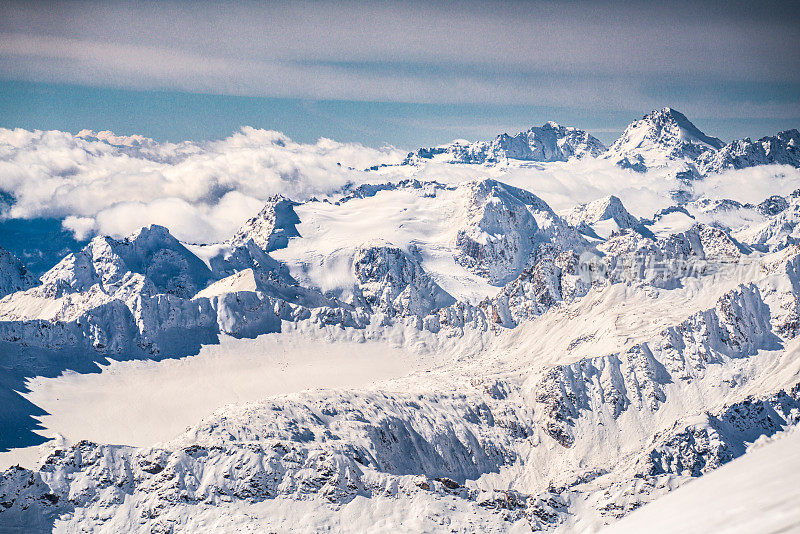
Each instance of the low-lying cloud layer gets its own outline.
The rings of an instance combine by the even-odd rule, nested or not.
[[[243,221],[258,211],[268,196],[278,193],[301,200],[341,189],[349,181],[365,181],[368,175],[360,170],[375,164],[398,162],[405,154],[392,148],[373,149],[357,144],[343,144],[324,138],[313,144],[298,144],[280,133],[246,127],[224,140],[204,143],[158,143],[140,136],[115,136],[109,132],[94,133],[85,131],[77,135],[56,131],[0,130],[0,190],[12,195],[15,201],[2,215],[8,218],[56,217],[64,220],[64,225],[81,238],[96,233],[122,236],[144,225],[156,223],[167,226],[181,239],[192,242],[218,241],[229,237]]]

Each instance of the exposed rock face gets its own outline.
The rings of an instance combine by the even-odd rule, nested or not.
[[[263,251],[268,252],[285,247],[289,238],[299,236],[295,225],[301,222],[294,211],[296,203],[278,194],[269,198],[263,209],[254,217],[248,220],[237,232],[231,240],[233,245],[242,245],[251,240]]]
[[[422,268],[417,257],[418,253],[414,247],[408,254],[398,248],[385,245],[362,246],[355,256],[354,263],[355,276],[365,303],[374,310],[379,310],[394,314],[423,316],[454,303],[455,299],[434,282]]]
[[[535,127],[514,136],[503,134],[497,137],[491,144],[489,150],[492,160],[512,159],[549,162],[554,161],[566,161],[571,158],[596,157],[606,150],[605,146],[598,140],[584,131],[569,127],[565,127],[551,121],[538,128]]]
[[[27,289],[39,283],[29,272],[19,259],[4,249],[0,248],[0,298],[8,294]]]
[[[516,276],[546,250],[562,250],[581,247],[584,242],[575,229],[566,224],[545,202],[529,192],[490,180],[482,180],[463,186],[468,215],[467,226],[459,230],[456,243],[459,253],[456,259],[460,264],[490,280],[492,284],[502,285]]]
[[[774,395],[761,399],[750,398],[726,407],[719,413],[704,413],[698,422],[678,424],[667,433],[655,436],[651,450],[641,458],[637,467],[643,475],[673,474],[699,477],[746,453],[746,444],[751,443],[763,435],[771,435],[790,425],[796,424],[800,413],[800,399],[781,390]]]
[[[546,257],[539,261],[535,266],[525,270],[514,280],[507,284],[495,298],[488,301],[485,307],[491,310],[491,322],[512,328],[523,321],[532,319],[563,302],[570,302],[585,295],[591,287],[591,280],[578,272],[580,258],[572,250],[561,253],[554,258]]]

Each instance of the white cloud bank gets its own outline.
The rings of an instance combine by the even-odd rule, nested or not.
[[[16,201],[4,217],[29,218],[46,216],[64,218],[64,226],[81,238],[97,233],[124,236],[146,224],[158,223],[167,226],[180,239],[192,242],[218,241],[229,237],[244,220],[256,213],[268,196],[278,193],[300,200],[334,192],[350,181],[363,182],[370,175],[360,170],[375,164],[397,162],[406,154],[390,147],[375,149],[356,144],[345,144],[322,138],[314,144],[299,144],[277,132],[246,127],[224,140],[204,143],[161,143],[139,136],[116,136],[110,132],[84,131],[77,135],[56,131],[36,131],[0,129],[0,190],[13,194]]]

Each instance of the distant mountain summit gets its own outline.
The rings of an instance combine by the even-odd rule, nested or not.
[[[800,132],[795,129],[783,131],[774,136],[767,136],[753,142],[750,138],[735,140],[728,144],[699,130],[685,115],[671,108],[664,108],[652,112],[629,125],[621,137],[613,143],[602,157],[614,161],[621,166],[641,172],[657,167],[673,167],[678,178],[692,179],[731,169],[739,169],[761,165],[778,164],[800,167]]]
[[[491,141],[472,142],[459,139],[445,145],[418,149],[408,154],[402,164],[420,165],[429,160],[442,163],[495,165],[513,162],[562,162],[574,159],[598,158],[610,160],[622,167],[641,172],[656,168],[668,169],[676,178],[684,180],[697,179],[712,173],[761,165],[778,164],[800,167],[800,133],[796,128],[754,141],[747,138],[726,144],[718,138],[705,134],[681,112],[669,107],[650,112],[629,125],[621,136],[608,149],[599,140],[583,130],[563,126],[551,121],[514,135],[500,134]]]
[[[430,148],[421,148],[409,154],[404,162],[412,164],[433,159],[451,163],[496,164],[512,160],[544,162],[566,161],[573,158],[596,157],[605,152],[606,148],[599,140],[582,130],[571,127],[566,127],[551,121],[539,127],[534,127],[512,136],[506,133],[499,135],[492,141],[471,143],[462,139],[446,145]]]
[[[614,160],[622,166],[641,171],[651,167],[667,166],[672,161],[689,159],[694,160],[709,152],[713,153],[725,145],[720,139],[707,135],[696,127],[685,115],[669,107],[651,112],[628,126],[621,137],[613,143],[602,157]]]

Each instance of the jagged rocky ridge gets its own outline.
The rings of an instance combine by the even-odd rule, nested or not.
[[[478,334],[489,352],[511,334],[523,345],[505,361],[466,360],[417,380],[404,379],[377,390],[301,393],[223,409],[161,448],[139,448],[83,442],[54,450],[36,470],[12,468],[0,480],[0,525],[49,525],[61,515],[69,528],[99,528],[170,532],[193,529],[193,517],[214,509],[286,499],[311,502],[332,514],[361,497],[448,505],[476,512],[478,523],[452,525],[458,529],[497,529],[520,522],[537,531],[571,527],[575,509],[604,522],[619,517],[675,486],[741,455],[759,435],[770,435],[800,420],[800,390],[794,351],[800,320],[800,247],[780,239],[767,255],[751,252],[755,243],[703,223],[662,238],[637,229],[639,223],[614,196],[579,210],[574,219],[557,216],[539,197],[495,181],[484,180],[461,185],[465,216],[453,242],[454,261],[501,287],[498,294],[477,304],[459,302],[426,273],[419,249],[372,241],[356,247],[352,264],[353,298],[345,302],[316,287],[304,287],[270,254],[297,236],[295,204],[277,196],[229,242],[217,247],[186,247],[156,225],[123,240],[97,238],[44,275],[40,284],[0,299],[0,327],[9,377],[60,372],[82,358],[90,362],[106,356],[152,358],[190,354],[222,333],[245,338],[281,330],[286,323],[309,323],[320,329],[353,329],[378,337],[382,329],[402,326],[455,341]],[[688,307],[696,284],[711,288],[714,299],[660,328],[641,328],[611,349],[599,342],[601,331],[578,329],[555,365],[525,354],[537,332],[598,309],[611,313],[618,294],[653,295],[651,306],[677,294]],[[613,219],[618,228],[607,237],[581,238],[581,226]],[[409,182],[400,186],[436,196],[439,185]],[[770,218],[775,221],[792,206],[793,197]]]
[[[512,160],[539,162],[567,161],[572,158],[596,157],[607,149],[599,140],[584,131],[570,127],[566,127],[551,121],[539,127],[534,127],[513,136],[503,133],[490,142],[471,143],[461,140],[444,146],[418,149],[407,156],[404,163],[413,164],[439,156],[452,163],[491,164],[500,164]]]
[[[749,138],[734,141],[715,152],[708,151],[699,158],[698,166],[704,174],[715,172],[720,172],[727,169],[740,169],[760,165],[775,164],[790,165],[796,167],[800,166],[800,133],[796,128],[780,132],[774,136],[766,136],[754,141]]]

